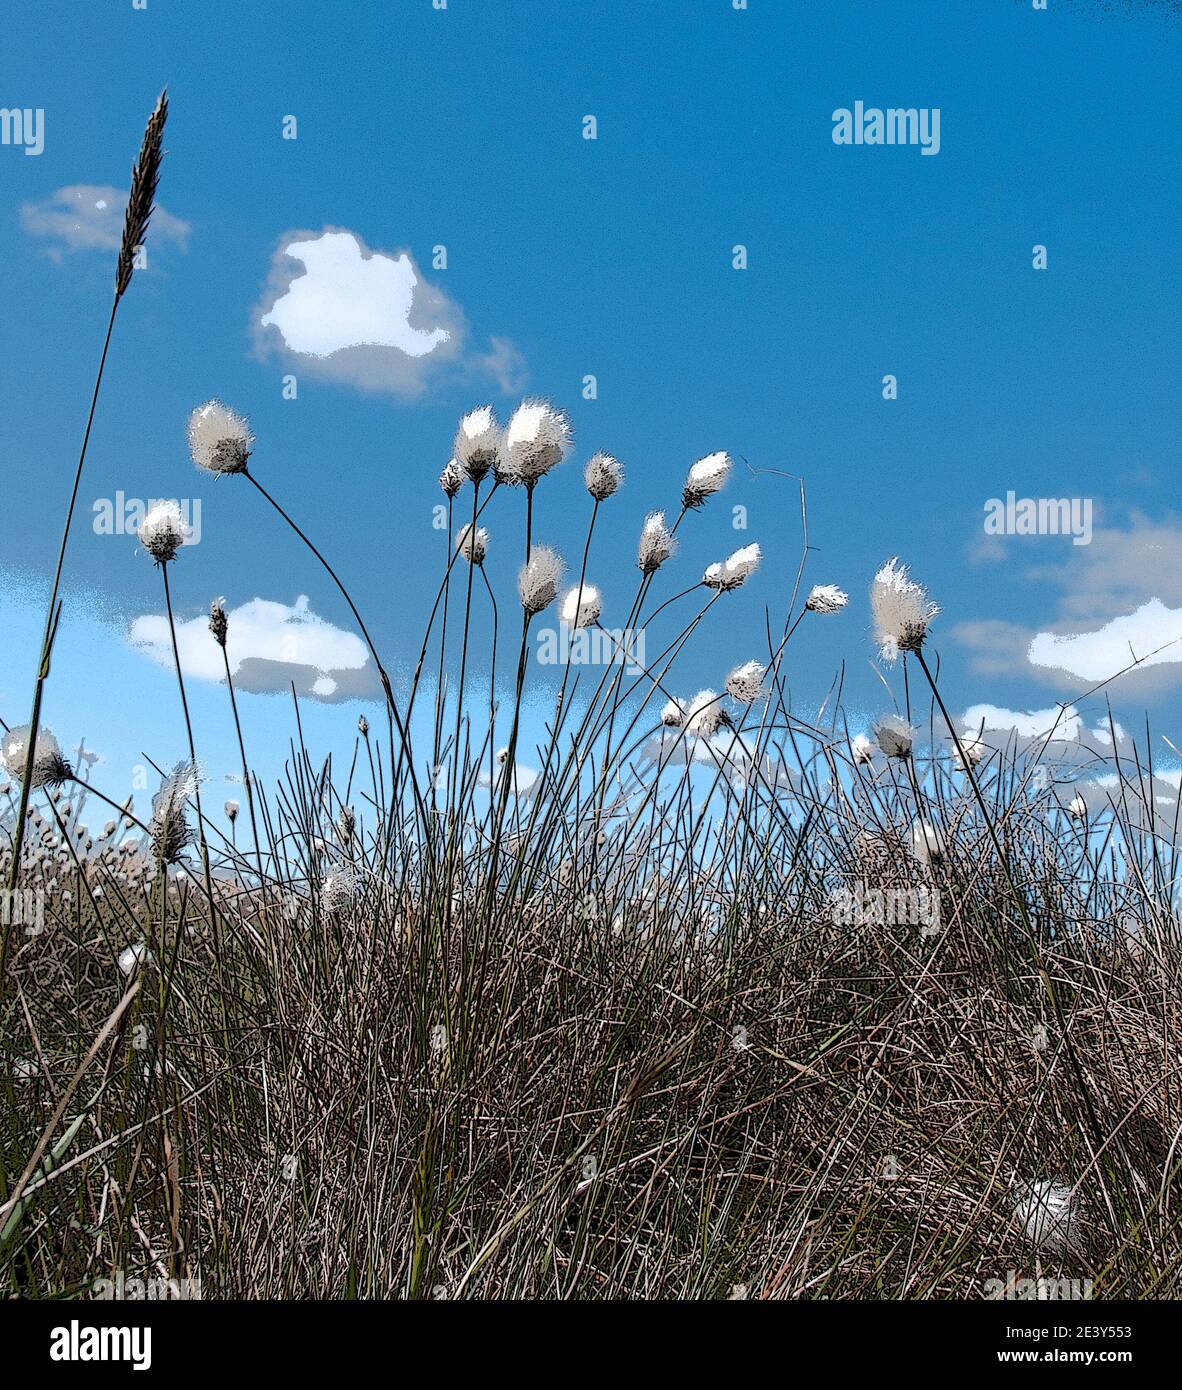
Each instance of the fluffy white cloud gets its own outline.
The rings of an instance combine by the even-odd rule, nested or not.
[[[51,257],[59,261],[63,254],[88,250],[114,251],[120,248],[128,193],[117,187],[79,184],[61,187],[44,199],[23,204],[20,209],[21,224],[27,233],[45,241]],[[185,249],[190,229],[189,224],[157,206],[152,218],[148,235],[148,245],[153,250],[170,243]]]
[[[368,650],[359,636],[335,627],[309,610],[307,596],[300,596],[293,607],[258,597],[230,611],[226,652],[237,689],[259,692],[283,691],[293,682],[300,693],[327,699],[339,694],[342,698],[371,693],[374,685]],[[177,625],[177,645],[184,675],[207,681],[224,681],[222,653],[210,633],[205,614]],[[135,618],[128,633],[130,644],[166,667],[174,663],[167,617],[153,614]]]
[[[370,251],[353,232],[331,228],[318,232],[293,232],[281,238],[271,264],[269,278],[255,315],[256,342],[262,354],[276,354],[304,371],[363,389],[415,396],[425,389],[431,377],[447,367],[494,380],[506,392],[519,389],[524,379],[522,356],[508,339],[493,336],[485,353],[468,350],[468,327],[461,307],[424,279],[409,251]]]
[[[1106,681],[1139,660],[1143,667],[1182,662],[1182,609],[1169,609],[1158,598],[1152,598],[1131,613],[1113,618],[1095,631],[1063,635],[1046,632],[1037,633],[1030,642],[1027,657],[1033,666],[1062,672],[1093,683]]]
[[[1026,712],[1018,712],[985,703],[972,706],[963,715],[963,728],[975,732],[979,730],[1014,733],[1023,738],[1045,738],[1053,729],[1056,739],[1073,740],[1078,738],[1082,727],[1082,718],[1071,705],[1065,709],[1055,708]]]

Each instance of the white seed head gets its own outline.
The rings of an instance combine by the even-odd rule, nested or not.
[[[727,453],[720,451],[703,457],[691,466],[683,490],[683,505],[688,508],[701,507],[707,498],[722,489],[732,468],[732,461]]]
[[[680,728],[684,722],[686,713],[686,706],[683,701],[673,698],[668,701],[661,711],[660,719],[663,725],[670,728]]]
[[[324,909],[331,913],[340,913],[346,911],[354,902],[359,894],[360,883],[356,873],[349,865],[339,865],[330,869],[321,882],[321,899]]]
[[[752,543],[735,552],[723,562],[710,565],[705,572],[702,582],[708,587],[721,592],[735,589],[741,586],[759,566],[762,556],[758,543]]]
[[[959,746],[954,742],[953,756],[954,766],[958,771],[965,772],[979,765],[990,749],[984,740],[982,731],[964,731],[959,736]]]
[[[908,722],[898,715],[891,714],[883,717],[874,725],[874,734],[879,747],[886,756],[894,758],[904,758],[910,756],[914,742],[914,730]]]
[[[139,527],[138,538],[140,542],[157,563],[166,563],[172,560],[181,546],[185,544],[189,534],[184,522],[178,503],[171,500],[159,501],[148,510]]]
[[[145,942],[137,942],[125,948],[119,955],[117,963],[119,969],[124,976],[131,976],[137,969],[150,965],[152,961],[152,955]]]
[[[864,734],[858,734],[853,739],[851,745],[852,756],[856,765],[867,764],[872,762],[874,751],[874,743]]]
[[[197,770],[190,761],[180,761],[164,779],[153,801],[150,828],[150,836],[155,856],[165,864],[175,863],[196,837],[186,820],[186,801],[196,791],[198,780]]]
[[[689,731],[700,738],[708,738],[714,735],[724,724],[729,723],[729,717],[721,704],[719,694],[710,690],[702,690],[696,694],[690,702],[686,714],[686,724]]]
[[[823,614],[832,614],[841,610],[848,604],[848,594],[835,585],[816,585],[811,590],[806,601],[806,610]]]
[[[34,746],[34,752],[30,778],[30,790],[46,787],[53,788],[59,787],[72,776],[72,769],[62,755],[57,739],[49,729],[39,728]],[[29,746],[30,726],[25,725],[9,729],[0,743],[0,758],[7,774],[19,781],[23,779]]]
[[[462,486],[466,474],[456,459],[452,458],[440,473],[439,482],[441,488],[449,499],[454,498]]]
[[[1015,1215],[1026,1238],[1034,1245],[1058,1253],[1066,1253],[1082,1248],[1082,1225],[1076,1199],[1071,1189],[1044,1179],[1031,1181],[1016,1179],[1011,1191]]]
[[[453,444],[454,460],[473,482],[480,482],[491,468],[497,464],[500,453],[502,436],[491,406],[483,405],[462,416]]]
[[[518,582],[519,593],[522,605],[526,612],[532,615],[542,611],[555,600],[564,568],[563,560],[552,548],[544,545],[536,545],[531,548],[528,561],[519,571]]]
[[[944,839],[940,831],[927,820],[917,819],[912,828],[912,846],[917,859],[923,864],[930,864],[941,860],[945,851]]]
[[[468,522],[460,530],[457,536],[456,548],[459,554],[471,564],[482,565],[486,555],[489,541],[489,531],[482,527],[474,527]]]
[[[1077,794],[1069,803],[1067,809],[1070,816],[1075,819],[1082,820],[1086,820],[1088,813],[1087,803],[1082,795]]]
[[[881,656],[888,661],[894,661],[900,651],[918,651],[924,642],[929,624],[940,611],[938,605],[931,601],[924,586],[910,579],[908,567],[901,564],[897,557],[893,557],[876,573],[870,592],[872,609]]]
[[[584,469],[584,479],[587,490],[595,500],[602,501],[614,494],[623,483],[623,466],[614,456],[598,451],[588,461]]]
[[[517,406],[504,433],[503,451],[505,471],[509,479],[530,486],[562,461],[569,452],[573,442],[570,420],[565,412],[543,400],[527,399]]]
[[[560,609],[561,621],[573,630],[597,623],[602,610],[602,600],[598,589],[591,585],[584,583],[581,587],[576,585],[569,590],[564,597]]]
[[[655,510],[647,515],[644,522],[638,548],[638,567],[646,574],[653,573],[672,556],[676,549],[676,540],[665,523],[664,512]]]
[[[255,440],[246,418],[216,400],[211,400],[192,411],[188,423],[188,442],[193,461],[201,468],[218,473],[238,473],[246,471],[248,460]]]
[[[240,809],[240,803],[236,800],[226,800],[224,808],[227,817],[233,824],[236,820]]]
[[[747,705],[760,698],[765,692],[763,681],[765,665],[756,659],[734,668],[728,676],[725,685],[727,693],[739,703]]]

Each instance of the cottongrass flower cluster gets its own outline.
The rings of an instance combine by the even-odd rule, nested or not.
[[[1070,1188],[1044,1179],[1029,1181],[1018,1177],[1013,1184],[1012,1191],[1015,1215],[1027,1239],[1036,1246],[1061,1255],[1082,1248],[1082,1224],[1076,1200]]]
[[[643,524],[638,550],[638,566],[645,575],[654,573],[675,553],[677,542],[665,522],[664,512],[655,510],[647,515]]]
[[[453,444],[454,461],[474,483],[479,483],[497,463],[500,455],[501,433],[491,406],[483,405],[462,416]]]
[[[596,452],[588,461],[584,469],[584,480],[588,493],[598,502],[604,501],[618,490],[623,482],[623,466],[615,457],[603,452]]]
[[[231,474],[245,472],[254,442],[254,437],[246,418],[217,400],[211,400],[192,411],[188,423],[188,440],[191,457],[200,468],[216,473]]]
[[[709,739],[725,724],[729,723],[729,717],[720,702],[720,697],[716,692],[706,689],[697,693],[689,703],[686,713],[686,725],[690,733],[702,739]]]
[[[140,542],[158,564],[165,564],[174,559],[178,551],[186,542],[188,534],[178,503],[171,500],[159,501],[148,510],[139,527],[138,538]]]
[[[874,735],[880,749],[887,757],[901,759],[910,756],[914,743],[914,730],[910,724],[900,716],[892,714],[883,717],[874,725]]]
[[[441,472],[439,479],[440,487],[449,499],[453,499],[462,486],[466,475],[456,459],[452,458]]]
[[[225,648],[228,634],[228,618],[223,598],[218,597],[211,600],[209,624],[210,631],[218,645]]]
[[[910,579],[908,567],[900,563],[897,557],[892,557],[876,574],[871,587],[870,595],[880,652],[884,660],[894,662],[899,652],[918,652],[923,645],[929,624],[940,611],[938,605],[931,601],[924,586]]]
[[[595,624],[599,619],[602,609],[602,600],[598,589],[588,583],[571,588],[564,597],[560,609],[561,622],[574,630]]]
[[[733,669],[726,679],[725,686],[727,693],[740,704],[748,705],[759,699],[765,692],[763,680],[765,669],[764,664],[757,660],[752,660]]]
[[[937,862],[942,859],[945,852],[944,839],[939,830],[929,821],[921,818],[916,821],[912,828],[912,845],[916,858],[925,865]]]
[[[858,734],[853,739],[851,745],[852,756],[856,765],[870,764],[873,760],[875,744],[864,734]]]
[[[522,605],[527,614],[532,616],[547,608],[557,598],[558,588],[564,569],[564,564],[560,556],[551,547],[544,545],[531,546],[528,562],[519,570],[518,587]]]
[[[702,581],[706,586],[719,592],[731,591],[741,586],[759,566],[762,558],[762,553],[758,543],[752,543],[735,552],[723,562],[711,564],[706,570]]]
[[[486,555],[490,536],[487,529],[482,527],[474,527],[469,523],[463,526],[458,533],[456,547],[457,551],[469,564],[482,565]]]
[[[224,806],[224,810],[227,817],[232,824],[236,821],[240,808],[240,803],[236,800],[227,800]]]
[[[139,969],[151,964],[152,958],[150,950],[145,943],[141,941],[126,947],[120,954],[117,960],[118,968],[125,977],[129,977]]]
[[[347,849],[351,846],[355,832],[356,822],[355,814],[351,807],[343,806],[337,819],[336,828],[338,836],[343,846]]]
[[[573,445],[571,425],[566,412],[542,400],[524,400],[514,412],[503,435],[502,460],[506,481],[531,487],[565,458]]]
[[[165,865],[177,862],[196,838],[187,821],[186,802],[196,792],[198,779],[197,770],[192,762],[181,760],[164,779],[152,803],[152,814],[149,828],[151,844],[157,860]]]
[[[809,593],[805,606],[808,611],[824,614],[831,614],[841,611],[848,604],[849,598],[847,593],[834,584],[815,585]]]
[[[708,497],[719,491],[724,486],[732,467],[732,461],[726,453],[719,451],[704,457],[691,466],[683,490],[683,505],[687,508],[700,508]]]
[[[355,871],[348,865],[332,866],[323,878],[320,884],[322,905],[327,912],[334,914],[345,912],[356,900],[359,894],[360,881]]]
[[[1067,809],[1069,815],[1074,819],[1082,821],[1087,819],[1088,811],[1087,804],[1082,795],[1077,794],[1068,804]]]
[[[72,777],[72,769],[62,754],[56,737],[47,729],[38,729],[30,775],[30,790],[46,787],[57,788]],[[27,724],[8,730],[0,744],[0,759],[8,775],[18,780],[23,779],[28,752],[30,729]]]

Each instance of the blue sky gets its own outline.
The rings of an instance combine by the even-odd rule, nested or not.
[[[504,418],[524,392],[547,395],[572,413],[576,452],[538,490],[535,533],[576,563],[588,513],[580,466],[599,447],[625,461],[627,487],[604,507],[588,572],[621,623],[635,586],[634,543],[648,509],[675,510],[688,464],[714,450],[806,478],[810,582],[837,582],[853,594],[845,613],[804,627],[786,665],[796,709],[813,713],[842,669],[851,721],[878,713],[887,698],[873,670],[866,585],[888,555],[902,554],[944,608],[931,633],[950,705],[1022,713],[1076,698],[1113,654],[1182,638],[1182,526],[1176,491],[1180,371],[1175,260],[1181,135],[1169,100],[1182,59],[1182,29],[1167,6],[985,0],[969,5],[829,3],[542,3],[287,4],[112,4],[47,3],[9,15],[0,72],[0,106],[44,110],[44,153],[0,145],[0,431],[4,524],[0,546],[0,717],[25,722],[53,554],[109,303],[114,260],[100,189],[123,193],[148,110],[165,83],[172,103],[158,221],[119,317],[67,566],[66,615],[45,712],[65,746],[83,737],[107,759],[101,780],[119,792],[145,755],[167,765],[184,751],[173,675],[127,640],[135,620],[163,612],[159,576],[132,536],[94,534],[95,499],[174,497],[201,501],[201,535],[172,572],[178,617],[194,619],[214,596],[307,608],[335,629],[354,630],[341,599],[243,480],[199,475],[185,454],[187,412],[215,394],[249,416],[258,440],[252,468],[340,565],[393,672],[412,665],[445,550],[432,516],[458,416],[488,399]],[[397,348],[329,364],[283,350],[257,326],[294,233],[316,236],[347,230],[369,251],[412,257],[418,281],[412,323],[449,325],[441,361],[396,363]],[[688,521],[662,597],[751,539],[765,550],[760,574],[714,610],[678,676],[688,695],[764,649],[764,606],[778,629],[802,545],[796,483],[739,467],[725,493]],[[860,100],[868,106],[940,108],[941,150],[834,144],[832,112]],[[1091,545],[1060,536],[986,537],[984,503],[1007,493],[1091,501]],[[1120,720],[1174,736],[1182,643],[1106,691]],[[189,681],[200,751],[215,783],[237,763],[223,688],[195,674]],[[489,571],[513,627],[523,508],[519,493],[494,503]],[[252,759],[274,773],[292,735],[289,697],[243,693]],[[349,747],[359,703],[303,698],[304,731],[316,752]],[[1065,664],[1035,666],[1027,655],[1037,635]],[[287,670],[256,668],[258,683],[286,688]],[[1048,269],[1032,269],[1034,245],[1047,246]],[[883,400],[884,375],[897,377],[898,400]],[[298,378],[298,399],[283,399],[284,374]],[[534,666],[539,691],[558,678]]]

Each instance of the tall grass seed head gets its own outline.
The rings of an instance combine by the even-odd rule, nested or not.
[[[730,722],[729,717],[720,702],[720,697],[716,692],[707,689],[698,692],[689,703],[686,718],[686,724],[689,732],[703,739],[711,737],[725,724]]]
[[[457,536],[456,550],[469,564],[482,565],[486,555],[490,537],[487,529],[482,527],[473,527],[471,523],[466,523],[460,530]]]
[[[887,757],[901,759],[910,756],[914,743],[914,729],[906,720],[897,715],[889,714],[880,719],[874,726],[874,735],[880,749]]]
[[[654,511],[647,515],[644,522],[638,547],[638,567],[646,574],[654,573],[658,569],[673,555],[676,549],[676,539],[666,525],[663,511]]]
[[[749,705],[761,697],[765,692],[763,681],[765,670],[764,664],[757,660],[752,660],[733,669],[726,679],[725,686],[727,693],[740,704]]]
[[[521,602],[527,614],[533,615],[539,613],[553,603],[558,593],[558,586],[564,570],[564,564],[560,556],[550,546],[536,545],[531,548],[528,561],[519,572],[518,585]]]
[[[223,598],[218,597],[211,600],[210,611],[209,628],[217,644],[225,649],[228,633],[228,617]]]
[[[566,412],[543,400],[526,399],[514,411],[504,433],[503,448],[505,469],[509,477],[530,487],[566,457],[573,444],[571,424]]]
[[[929,624],[940,611],[923,586],[909,577],[909,568],[893,556],[876,574],[871,586],[870,596],[877,637],[882,658],[893,663],[899,652],[918,652],[923,645]]]
[[[842,610],[848,603],[849,598],[848,594],[835,585],[816,585],[810,591],[805,606],[808,611],[824,614],[831,614]]]
[[[591,626],[598,621],[602,610],[602,602],[599,590],[590,584],[585,583],[573,587],[564,595],[560,609],[561,620],[568,628],[575,629]]]
[[[456,459],[452,458],[440,473],[439,482],[441,488],[449,499],[453,499],[462,486],[466,474]]]
[[[460,420],[453,444],[454,461],[474,483],[479,483],[498,462],[501,453],[502,435],[491,406],[483,405],[465,414]]]
[[[702,581],[706,586],[719,592],[731,591],[741,586],[758,567],[762,558],[762,553],[759,544],[754,542],[735,552],[723,562],[710,565],[705,572]]]
[[[138,538],[140,542],[158,564],[165,564],[174,559],[178,551],[189,537],[178,503],[169,499],[158,502],[148,510],[139,527]]]
[[[604,501],[618,490],[623,482],[623,466],[614,456],[598,451],[587,462],[584,469],[584,481],[588,492],[597,501]]]
[[[727,453],[720,451],[701,458],[691,466],[683,490],[683,505],[687,508],[700,508],[707,498],[720,490],[724,486],[732,467],[732,461]]]
[[[188,423],[188,440],[191,457],[198,467],[216,473],[231,474],[245,472],[255,440],[246,417],[214,399],[192,410]]]
[[[73,770],[62,754],[57,739],[49,729],[39,728],[35,742],[30,779],[30,790],[59,787],[73,776]],[[9,729],[0,743],[0,758],[7,774],[19,781],[23,779],[29,746],[30,726],[24,725]]]

